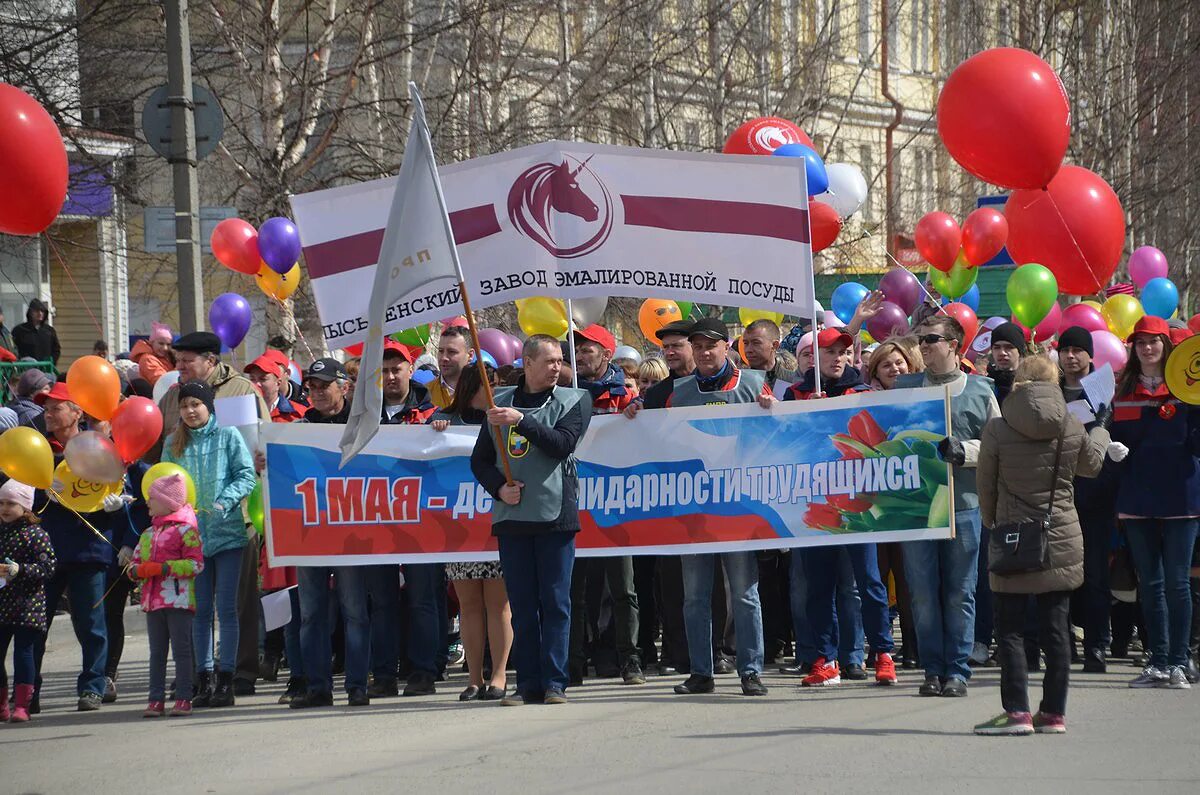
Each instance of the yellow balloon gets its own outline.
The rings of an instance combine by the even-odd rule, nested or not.
[[[301,269],[298,263],[293,266],[286,275],[281,275],[264,263],[255,277],[256,282],[262,292],[269,297],[282,301],[287,300],[297,289],[301,280]]]
[[[518,310],[518,322],[525,335],[545,334],[557,338],[565,334],[568,329],[568,323],[565,306],[561,300],[545,297],[534,297],[517,302]]]
[[[1167,361],[1164,374],[1167,387],[1172,395],[1178,399],[1191,405],[1200,405],[1200,336],[1193,336],[1184,340],[1172,352]]]
[[[777,325],[782,323],[784,314],[767,310],[739,308],[739,320],[744,327],[749,325],[757,320],[762,319],[770,320]]]
[[[1135,325],[1139,319],[1146,314],[1138,298],[1125,294],[1117,294],[1108,298],[1100,309],[1101,313],[1111,332],[1121,340],[1125,340],[1132,332]]]
[[[0,436],[0,469],[12,479],[39,489],[49,489],[53,482],[54,464],[53,454],[45,437],[32,428],[26,427],[10,428]]]
[[[1087,305],[1093,308],[1099,312],[1102,310],[1102,306],[1099,302],[1092,300],[1085,300],[1080,302],[1085,305]]]
[[[95,483],[81,479],[70,469],[68,463],[64,460],[55,468],[54,477],[64,485],[59,495],[62,505],[81,513],[89,513],[99,510],[102,506],[105,496],[122,494],[124,483]]]
[[[177,464],[163,461],[151,466],[144,475],[142,481],[142,494],[145,499],[149,500],[149,490],[152,484],[157,480],[170,475],[177,474],[182,476],[186,485],[188,502],[195,508],[196,492],[194,483],[189,473]]]

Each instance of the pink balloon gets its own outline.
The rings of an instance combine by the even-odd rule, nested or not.
[[[1152,246],[1142,246],[1133,251],[1128,260],[1128,269],[1131,279],[1139,288],[1144,287],[1147,282],[1154,278],[1167,277],[1168,273],[1168,265],[1165,255],[1158,249]]]
[[[486,328],[478,331],[479,342],[483,350],[491,354],[499,366],[511,365],[515,357],[511,337],[498,329]]]
[[[1126,364],[1128,357],[1128,350],[1125,344],[1113,334],[1105,329],[1100,331],[1091,331],[1094,351],[1092,359],[1093,364],[1096,368],[1100,368],[1109,363],[1115,372],[1119,372]]]
[[[1069,305],[1063,310],[1058,330],[1059,335],[1069,327],[1080,327],[1090,332],[1095,331],[1107,331],[1107,324],[1099,311],[1088,305],[1081,303]]]
[[[1037,324],[1031,337],[1029,328],[1018,321],[1014,316],[1011,321],[1026,331],[1026,336],[1034,342],[1045,342],[1059,332],[1062,315],[1061,307],[1055,302],[1044,319]]]

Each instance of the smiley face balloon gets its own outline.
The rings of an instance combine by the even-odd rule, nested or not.
[[[660,344],[660,340],[655,336],[655,332],[669,324],[683,319],[683,315],[675,301],[664,299],[648,299],[641,306],[638,317],[640,329],[645,337],[656,344]]]
[[[1184,402],[1193,405],[1200,405],[1200,336],[1193,336],[1186,339],[1175,348],[1168,359],[1165,369],[1165,381],[1172,395]]]

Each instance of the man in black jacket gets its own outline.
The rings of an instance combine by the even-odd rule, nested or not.
[[[34,298],[30,303],[26,315],[26,322],[15,327],[12,332],[12,337],[17,349],[16,353],[19,358],[29,357],[37,361],[50,361],[56,365],[61,354],[61,347],[54,328],[48,322],[49,312],[46,304],[39,299]]]

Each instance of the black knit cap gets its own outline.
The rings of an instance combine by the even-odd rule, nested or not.
[[[213,389],[208,383],[201,381],[190,381],[179,386],[179,403],[181,404],[184,399],[189,398],[194,398],[199,400],[205,404],[211,414],[215,413],[214,403],[215,399],[215,394]]]
[[[1058,350],[1060,351],[1068,347],[1072,347],[1084,350],[1090,357],[1094,355],[1094,349],[1092,335],[1085,329],[1078,326],[1073,326],[1066,329],[1060,333],[1058,341]]]
[[[991,334],[991,342],[993,346],[998,342],[1007,342],[1020,351],[1025,351],[1027,344],[1027,340],[1023,331],[1016,323],[1010,322],[1006,322],[995,328]]]

